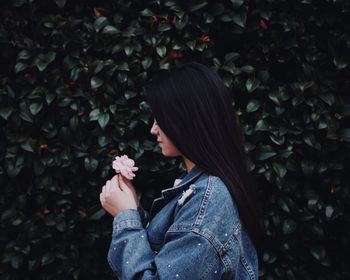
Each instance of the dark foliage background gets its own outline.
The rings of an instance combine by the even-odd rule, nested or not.
[[[163,158],[150,132],[152,117],[141,88],[155,75],[180,63],[195,60],[216,68],[232,93],[246,139],[246,148],[252,157],[251,170],[257,180],[265,212],[266,244],[261,256],[260,269],[261,279],[350,279],[349,258],[350,222],[349,217],[349,153],[350,129],[347,125],[350,115],[349,97],[350,83],[350,2],[345,0],[288,0],[155,1],[9,0],[0,2],[0,253],[0,279],[113,279],[105,259],[111,235],[111,218],[101,209],[98,198],[101,187],[112,174],[111,165],[114,156],[126,153],[135,160],[140,169],[134,182],[142,196],[142,202],[147,209],[160,188],[168,186],[181,170],[179,159]]]

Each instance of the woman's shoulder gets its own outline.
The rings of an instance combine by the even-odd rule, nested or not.
[[[199,178],[188,187],[186,191],[185,191],[176,198],[178,203],[175,212],[175,217],[180,223],[190,225],[199,228],[204,228],[213,232],[219,231],[219,228],[229,231],[231,231],[241,226],[236,205],[226,185],[219,177],[203,173]]]
[[[240,279],[248,279],[246,271],[250,271],[257,274],[257,261],[256,252],[251,242],[246,240],[248,238],[240,221],[236,205],[225,183],[218,177],[207,174],[203,174],[196,181],[191,183],[189,187],[183,193],[176,197],[177,203],[174,215],[174,222],[170,227],[167,234],[184,234],[191,232],[205,239],[214,248],[225,267],[225,270],[231,273],[239,266],[239,270],[234,273],[241,275]],[[238,265],[239,260],[243,260],[244,264]]]

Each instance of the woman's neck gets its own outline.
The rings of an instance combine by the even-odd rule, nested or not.
[[[194,163],[185,157],[183,157],[183,160],[187,170],[187,172],[191,172],[190,171],[195,165]]]

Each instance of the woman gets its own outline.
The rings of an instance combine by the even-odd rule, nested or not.
[[[257,247],[262,231],[261,223],[256,192],[249,179],[241,133],[233,111],[232,101],[228,92],[218,74],[209,68],[199,63],[188,63],[161,80],[154,82],[145,89],[155,119],[150,133],[156,137],[164,156],[169,157],[181,156],[187,169],[173,186],[162,191],[161,197],[154,200],[146,227],[142,227],[146,217],[142,208],[138,203],[134,188],[129,180],[118,174],[108,181],[101,194],[101,205],[114,217],[112,241],[108,255],[109,264],[119,279],[258,279],[258,266]]]

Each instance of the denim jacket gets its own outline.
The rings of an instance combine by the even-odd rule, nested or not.
[[[184,279],[188,280],[205,279],[254,279],[258,280],[258,260],[255,248],[240,220],[236,206],[227,188],[220,178],[207,174],[196,165],[188,172],[183,173],[181,182],[170,188],[163,190],[161,196],[153,201],[152,208],[148,216],[140,205],[138,209],[128,209],[119,213],[114,217],[112,239],[107,258],[110,266],[118,279],[130,280],[135,279]]]

